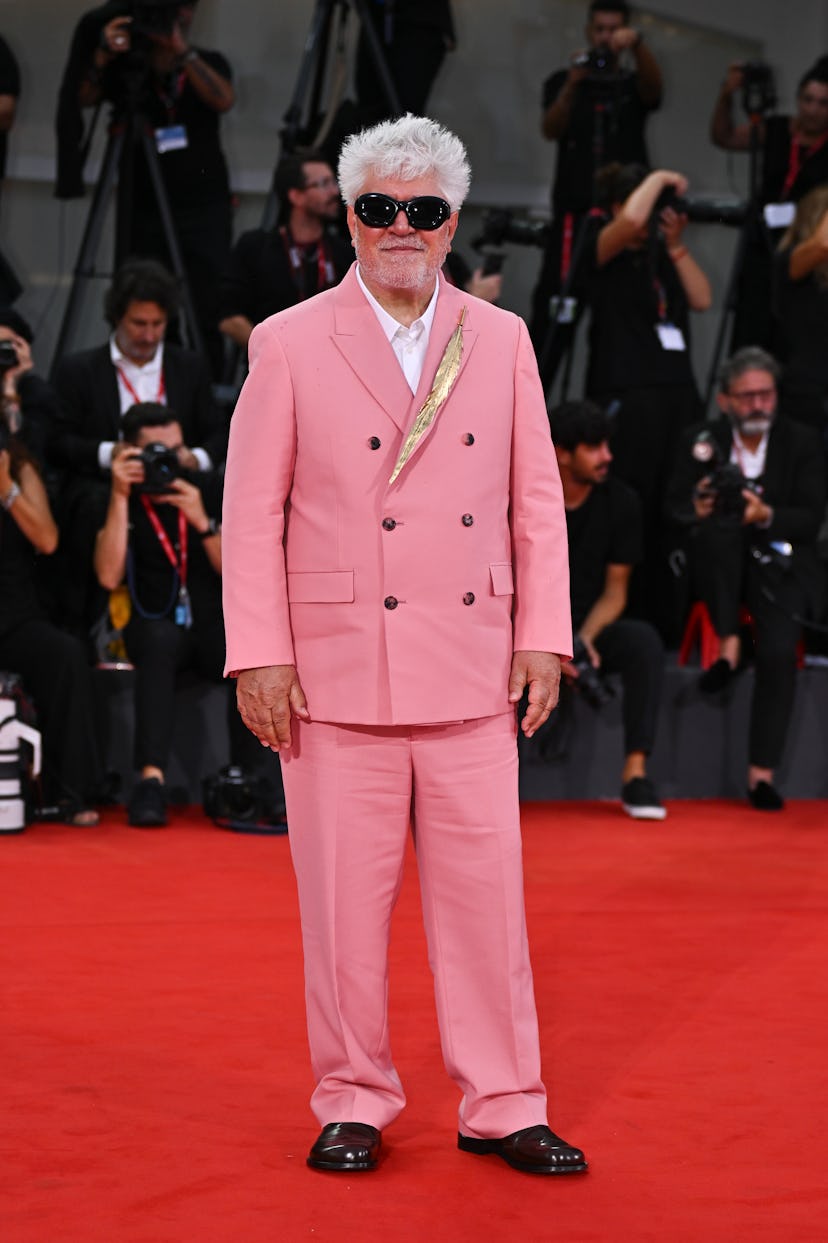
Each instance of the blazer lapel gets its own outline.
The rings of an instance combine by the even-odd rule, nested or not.
[[[355,376],[371,395],[383,408],[401,432],[407,428],[411,398],[411,392],[392,348],[381,329],[374,312],[361,292],[353,267],[337,288],[334,303],[334,343],[354,372]]]

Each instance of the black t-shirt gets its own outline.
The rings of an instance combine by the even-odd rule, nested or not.
[[[602,267],[597,266],[593,245],[593,267],[588,287],[588,297],[591,313],[588,368],[586,389],[590,395],[634,388],[694,383],[689,354],[689,311],[686,294],[660,239],[652,252],[647,245],[640,250],[626,249]],[[687,348],[682,351],[663,348],[656,330],[660,306],[663,310],[663,320],[681,329]]]
[[[255,325],[268,317],[322,290],[338,284],[353,261],[353,251],[349,244],[335,234],[326,234],[321,265],[318,247],[314,246],[298,257],[300,261],[297,270],[291,260],[288,239],[279,229],[269,231],[254,229],[242,234],[234,245],[220,288],[220,319],[242,314]]]
[[[628,485],[611,476],[605,483],[596,486],[580,507],[566,510],[569,551],[571,604],[573,627],[577,630],[604,589],[607,565],[636,565],[642,558],[641,508],[638,497]]]
[[[139,496],[132,494],[129,503],[130,532],[127,580],[136,614],[173,616],[178,597],[179,577],[166,555]],[[200,536],[187,523],[187,587],[195,621],[205,617],[215,617],[221,610],[221,579],[209,562]],[[150,498],[157,516],[172,545],[176,559],[180,564],[179,527],[179,510],[157,498]],[[208,516],[218,519],[221,511],[220,482],[213,472],[190,477],[200,489]]]
[[[159,152],[159,162],[171,208],[196,208],[200,205],[229,199],[229,176],[219,137],[220,114],[202,102],[182,69],[162,80],[150,77],[141,92],[140,107],[153,131],[182,125],[186,132],[186,147]],[[134,191],[136,210],[151,210],[155,202],[150,176],[142,150],[136,153]],[[116,60],[105,75],[103,89],[107,98],[118,98],[121,92],[124,69]],[[231,80],[232,71],[226,58],[220,52],[198,48],[201,59],[224,78]]]
[[[767,118],[765,128],[762,192],[763,202],[791,201],[797,202],[812,189],[828,182],[828,141],[808,154],[808,148],[802,149],[799,156],[798,170],[789,190],[783,192],[791,161],[792,139],[790,128],[791,120],[790,116],[778,115]]]
[[[0,95],[9,95],[17,98],[20,93],[20,76],[18,64],[6,40],[0,35]],[[0,180],[5,174],[5,170],[7,146],[7,132],[0,132]]]
[[[594,203],[593,180],[596,169],[609,162],[650,164],[644,134],[649,107],[642,102],[636,88],[635,74],[623,70],[611,80],[587,79],[579,83],[575,93],[568,128],[559,140],[556,170],[552,193],[554,214],[586,212]],[[567,78],[568,70],[559,70],[546,80],[543,87],[542,105],[544,112],[557,99]],[[600,152],[596,152],[596,138],[600,145]]]

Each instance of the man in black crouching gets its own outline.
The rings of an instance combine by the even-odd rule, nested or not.
[[[102,588],[112,591],[125,581],[131,598],[131,616],[123,634],[129,656],[136,667],[135,698],[135,762],[139,778],[128,801],[128,823],[144,828],[167,824],[164,783],[173,734],[176,672],[191,667],[210,680],[222,682],[224,639],[221,594],[220,477],[214,472],[187,472],[179,462],[184,433],[174,410],[156,402],[135,404],[122,418],[122,438],[112,449],[110,500],[104,525],[97,534],[94,559],[95,571]],[[228,694],[228,722],[232,762],[254,766],[261,749],[241,723],[233,697]]]
[[[662,820],[667,814],[646,771],[647,757],[653,745],[663,677],[663,646],[657,631],[646,621],[624,618],[631,570],[642,556],[641,506],[635,491],[608,473],[612,457],[609,447],[609,420],[599,407],[588,401],[569,401],[550,412],[550,422],[560,470],[566,514],[569,548],[573,631],[575,636],[575,660],[562,665],[562,674],[574,684],[589,677],[589,670],[622,675],[625,756],[622,774],[621,800],[625,812],[635,819]]]

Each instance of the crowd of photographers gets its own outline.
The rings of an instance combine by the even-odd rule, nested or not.
[[[666,813],[646,769],[657,718],[665,647],[677,647],[691,599],[703,600],[719,642],[719,659],[699,678],[702,693],[721,696],[746,662],[745,625],[749,622],[756,672],[748,749],[747,797],[755,808],[775,811],[785,802],[774,783],[790,718],[803,622],[824,621],[826,566],[817,556],[817,537],[825,515],[828,395],[828,56],[801,76],[794,116],[775,114],[772,75],[765,64],[731,65],[712,110],[711,140],[750,159],[751,198],[737,209],[691,198],[682,172],[650,167],[645,128],[664,91],[659,64],[623,3],[597,0],[588,7],[585,45],[542,85],[541,132],[557,149],[551,214],[531,310],[531,331],[547,391],[569,366],[578,321],[589,315],[584,397],[549,410],[563,483],[570,545],[576,656],[564,669],[566,681],[599,707],[608,693],[604,673],[621,674],[625,753],[620,785],[624,809],[635,818],[661,819]],[[221,478],[230,414],[214,397],[215,383],[243,373],[249,332],[265,317],[337,283],[352,260],[330,151],[306,149],[284,157],[275,173],[278,221],[231,239],[230,181],[220,142],[220,117],[235,101],[228,59],[190,41],[196,4],[172,0],[109,0],[80,18],[60,90],[58,196],[81,194],[85,112],[106,101],[130,141],[120,152],[117,269],[103,307],[108,329],[97,348],[59,358],[49,385],[34,372],[31,329],[15,310],[0,308],[0,667],[19,671],[36,702],[46,738],[44,797],[73,823],[92,824],[105,781],[91,722],[89,658],[106,660],[116,650],[135,666],[136,780],[128,800],[129,823],[146,827],[166,823],[165,777],[170,755],[176,673],[185,667],[221,679]],[[687,221],[719,218],[725,210],[740,223],[730,357],[721,370],[717,421],[706,422],[690,352],[692,315],[712,306],[711,284],[692,252]],[[420,5],[428,20],[400,5],[400,26],[387,32],[389,64],[406,99],[425,95],[455,35],[447,2]],[[497,300],[501,276],[451,255],[445,276],[477,296]],[[228,696],[232,761],[254,769],[256,754]],[[485,239],[520,240],[521,222],[492,213]],[[359,77],[374,120],[382,107],[363,46]],[[414,45],[423,47],[425,81],[413,81]]]

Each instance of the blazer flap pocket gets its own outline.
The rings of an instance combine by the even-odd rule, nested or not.
[[[354,602],[354,574],[353,570],[324,572],[291,572],[287,573],[288,598],[290,602],[315,603]]]
[[[490,564],[490,572],[493,592],[496,596],[514,594],[513,571],[512,562]]]

